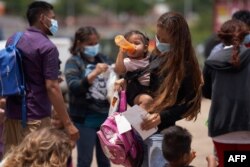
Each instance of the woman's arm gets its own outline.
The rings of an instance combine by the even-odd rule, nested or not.
[[[170,126],[174,125],[176,121],[183,119],[183,117],[182,117],[188,110],[188,108],[192,105],[182,104],[180,105],[175,105],[172,107],[164,110],[159,113],[152,113],[148,114],[148,115],[143,122],[142,121],[141,128],[144,130],[148,130],[157,126],[160,131]]]
[[[158,127],[160,130],[164,130],[163,129],[173,125],[175,124],[175,122],[180,120],[183,119],[183,115],[188,111],[189,107],[191,107],[191,104],[183,103],[185,104],[175,105],[168,109],[166,109],[161,112],[160,113],[161,124],[158,125]]]
[[[123,49],[120,49],[118,54],[117,57],[114,70],[118,75],[122,75],[123,74],[126,72],[126,68],[124,64],[124,55],[125,53],[121,50]]]
[[[65,68],[65,76],[68,87],[68,88],[72,93],[77,94],[83,94],[87,92],[90,85],[86,76],[84,76],[81,74],[85,71],[81,71],[85,68],[79,66],[80,63],[76,63],[77,59],[74,58],[70,58],[66,63]],[[84,66],[84,64],[81,65]]]

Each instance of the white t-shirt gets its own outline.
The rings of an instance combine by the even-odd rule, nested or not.
[[[124,64],[127,72],[131,72],[136,70],[139,69],[143,69],[149,65],[149,56],[148,54],[145,58],[138,60],[139,59],[135,59],[127,58],[129,57],[124,58]],[[141,85],[148,86],[150,81],[150,72],[146,72],[146,73],[139,77],[138,80],[139,81]]]

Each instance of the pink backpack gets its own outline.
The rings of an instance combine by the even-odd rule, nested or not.
[[[98,136],[100,141],[101,146],[105,154],[110,160],[112,163],[125,166],[126,167],[137,167],[141,166],[143,159],[143,142],[139,135],[133,130],[133,129],[129,131],[119,135],[115,119],[115,115],[119,114],[120,113],[116,112],[115,113],[109,116],[101,126],[99,131],[97,133]],[[123,111],[123,113],[126,109],[126,104],[125,106],[126,102],[125,92],[121,92],[120,98],[119,111]]]

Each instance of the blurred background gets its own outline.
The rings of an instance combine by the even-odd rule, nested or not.
[[[115,59],[117,47],[114,44],[113,39],[115,35],[120,34],[132,29],[137,29],[145,33],[152,39],[154,38],[157,18],[163,13],[169,11],[176,11],[182,13],[188,21],[192,35],[193,44],[197,51],[197,55],[199,59],[201,66],[205,57],[207,56],[206,45],[214,45],[211,41],[214,37],[214,35],[222,23],[230,18],[235,11],[242,9],[250,9],[250,0],[45,0],[54,5],[57,19],[59,22],[59,31],[56,37],[61,38],[67,38],[70,40],[74,35],[75,30],[81,26],[86,26],[90,25],[96,27],[100,33],[102,38],[102,51]],[[13,33],[17,31],[23,31],[28,25],[25,17],[25,13],[28,5],[33,0],[0,0],[0,40],[3,40],[7,38]]]
[[[60,54],[60,58],[62,62],[61,69],[63,72],[65,63],[70,55],[68,50],[70,46],[72,37],[74,36],[74,32],[81,26],[93,26],[97,29],[101,36],[101,40],[102,52],[115,59],[118,52],[118,48],[114,42],[114,36],[118,34],[122,34],[132,29],[137,29],[145,33],[153,42],[156,29],[156,21],[161,14],[168,11],[176,11],[182,13],[185,17],[191,30],[193,46],[195,47],[198,59],[202,68],[204,60],[210,53],[211,49],[219,42],[216,38],[216,32],[225,21],[231,18],[232,14],[237,11],[243,9],[250,10],[250,0],[45,0],[53,5],[56,13],[56,18],[59,22],[59,32],[51,39],[57,46]],[[16,31],[24,31],[28,25],[25,16],[28,4],[33,0],[0,0],[0,49],[4,47],[7,38]],[[180,124],[188,128],[192,133],[194,137],[193,147],[197,151],[198,155],[192,165],[199,166],[205,166],[205,158],[208,153],[212,152],[213,148],[211,140],[207,136],[207,128],[205,124],[210,104],[208,100],[202,101],[202,111],[198,121],[189,123],[180,120]],[[67,103],[67,93],[66,82],[61,82],[62,89]],[[73,154],[74,164],[76,160],[76,151],[74,150]],[[95,161],[92,166],[96,166]]]

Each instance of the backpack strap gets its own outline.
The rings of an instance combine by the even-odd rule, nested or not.
[[[12,45],[15,46],[17,45],[15,44],[17,44],[19,40],[22,36],[24,33],[22,32],[18,32],[14,35],[13,39],[14,38]]]
[[[27,117],[26,103],[26,99],[25,95],[26,97],[25,86],[25,80],[23,68],[22,61],[22,56],[19,50],[17,48],[16,50],[19,61],[20,68],[22,81],[21,88],[22,104],[21,108],[22,116],[22,127],[24,128],[26,127]],[[14,38],[12,45],[12,46],[16,46],[18,42],[23,35],[25,33],[21,32],[17,32],[14,36],[13,38]]]

